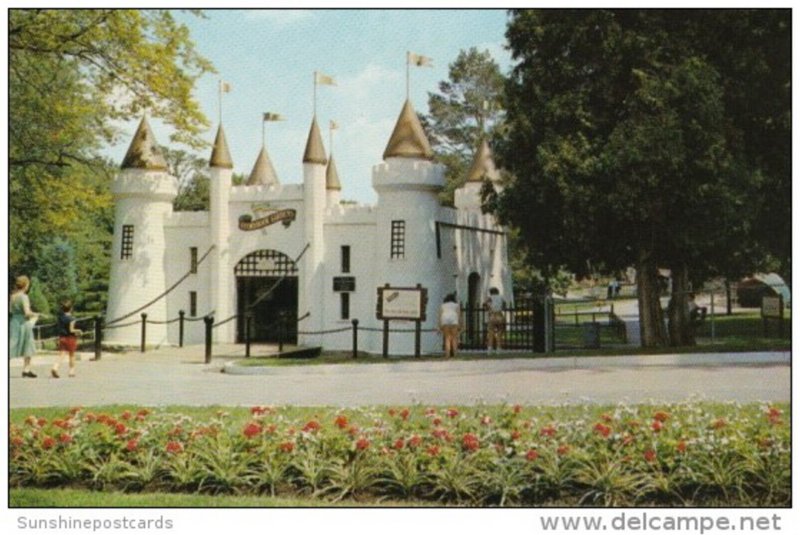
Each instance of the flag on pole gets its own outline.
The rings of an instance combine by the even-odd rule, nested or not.
[[[315,71],[315,83],[318,85],[326,85],[335,86],[337,85],[334,78],[331,76],[326,75],[322,73]]]
[[[420,67],[424,66],[427,67],[433,67],[431,58],[411,52],[408,53],[408,63]]]
[[[263,121],[267,122],[278,121],[282,121],[286,119],[281,115],[276,113],[268,112],[264,112],[263,115]]]
[[[331,130],[335,130],[339,128],[337,123],[331,119],[329,127]]]
[[[220,91],[226,93],[230,92],[232,88],[231,84],[222,80],[220,80]]]

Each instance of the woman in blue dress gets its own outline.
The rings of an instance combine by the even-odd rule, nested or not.
[[[35,352],[34,335],[33,328],[38,315],[31,310],[27,292],[30,287],[30,281],[28,277],[23,275],[16,278],[14,290],[11,295],[9,309],[11,316],[9,328],[10,345],[9,358],[24,357],[24,362],[22,376],[26,378],[34,378],[38,376],[31,370],[31,358]]]

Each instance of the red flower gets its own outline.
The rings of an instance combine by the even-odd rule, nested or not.
[[[441,425],[442,421],[441,418],[437,417],[436,417],[432,420],[432,424],[435,426],[437,426]]]
[[[269,424],[265,429],[265,432],[268,434],[274,434],[277,428],[277,425],[273,424]]]
[[[127,410],[123,412],[120,417],[123,420],[130,420],[132,416],[130,412],[130,411]]]
[[[446,415],[450,418],[455,418],[459,415],[459,411],[454,408],[450,408],[446,411]]]
[[[719,418],[712,422],[711,427],[714,429],[718,430],[723,428],[727,425],[727,421],[723,418]]]
[[[340,429],[345,429],[348,425],[348,418],[344,415],[339,414],[336,418],[335,421],[335,425]]]
[[[389,416],[394,417],[396,413],[396,410],[393,408],[389,408],[388,411]]]
[[[661,431],[663,427],[663,426],[662,422],[658,420],[654,420],[651,425],[651,429],[656,433]]]
[[[151,413],[151,411],[145,408],[138,410],[137,413],[137,419],[143,419]]]
[[[539,457],[539,453],[536,450],[532,449],[528,450],[525,456],[526,460],[530,461],[534,461]]]
[[[135,451],[138,447],[138,440],[134,439],[132,439],[127,442],[126,446],[126,450],[129,451]]]
[[[243,431],[244,437],[251,438],[260,434],[263,430],[262,426],[256,422],[250,422],[244,427]]]
[[[115,428],[115,433],[118,435],[122,435],[126,433],[127,429],[127,427],[122,423],[118,423],[114,426]]]
[[[166,452],[171,453],[176,453],[174,454],[180,453],[184,450],[183,445],[179,442],[173,441],[169,441],[166,445]]]
[[[393,447],[398,450],[402,449],[404,447],[405,441],[401,438],[399,438],[395,440]]]
[[[644,457],[647,462],[654,462],[656,459],[656,453],[653,449],[649,449],[644,452]]]
[[[409,438],[407,443],[409,447],[413,448],[417,447],[421,444],[422,440],[421,436],[414,434],[416,435],[413,435]]]
[[[687,449],[687,445],[685,441],[684,440],[680,440],[676,446],[676,450],[680,453],[685,453]]]
[[[427,416],[431,416],[436,414],[436,409],[432,407],[430,407],[425,409],[425,415]]]
[[[561,445],[557,448],[557,453],[560,455],[565,455],[570,451],[570,447],[568,445],[565,444]]]
[[[516,429],[511,432],[511,440],[514,441],[518,440],[521,436],[521,433],[517,430]]]
[[[55,427],[58,427],[62,429],[68,429],[70,424],[66,421],[62,419],[54,419],[52,423]]]
[[[370,445],[370,441],[366,438],[365,437],[361,437],[356,441],[355,445],[356,449],[362,451],[368,449]]]
[[[541,436],[550,437],[554,437],[556,433],[556,429],[551,425],[549,425],[542,428],[541,427],[540,434]]]
[[[431,456],[437,456],[440,454],[440,450],[438,446],[436,445],[431,445],[433,446],[429,446],[426,450],[426,453]]]
[[[256,416],[264,415],[268,412],[267,408],[262,406],[254,406],[250,408],[251,415]]]
[[[610,423],[613,419],[609,414],[605,413],[603,413],[602,415],[601,413],[600,419],[607,423]]]
[[[290,441],[286,441],[279,444],[279,448],[282,452],[287,453],[291,453],[294,449],[295,445],[294,442]]]
[[[348,433],[350,436],[354,436],[358,434],[359,432],[359,427],[355,425],[351,425],[348,429]]]
[[[24,439],[18,436],[16,436],[11,439],[11,442],[12,446],[18,447],[24,445]]]
[[[302,430],[305,432],[314,432],[318,431],[321,427],[319,423],[315,420],[310,420],[312,421],[307,422],[303,428]]]
[[[512,410],[514,414],[518,414],[521,413],[522,409],[522,406],[518,404],[515,404],[512,409]]]
[[[42,427],[46,425],[47,424],[47,420],[44,418],[39,418],[37,421],[37,425],[40,427]]]
[[[466,433],[462,438],[462,446],[464,450],[469,451],[474,451],[478,450],[480,446],[479,441],[477,436],[471,433]]]
[[[70,434],[66,433],[61,433],[59,437],[59,442],[63,444],[68,444],[72,442],[73,438]]]
[[[45,436],[41,443],[42,448],[45,449],[50,449],[54,447],[56,443],[55,439],[49,436]]]
[[[97,419],[96,415],[93,413],[87,413],[84,419],[88,423],[92,423],[96,421]]]
[[[445,440],[446,442],[450,442],[452,438],[448,431],[444,429],[439,428],[432,430],[432,434],[435,438]]]
[[[653,419],[662,423],[667,421],[670,417],[669,413],[668,413],[664,411],[658,411],[653,414]]]
[[[409,409],[405,408],[403,409],[402,409],[400,413],[400,417],[405,421],[407,420],[410,414],[410,413]]]
[[[606,425],[601,423],[597,423],[593,428],[595,432],[599,434],[605,438],[609,437],[612,431],[610,427]]]

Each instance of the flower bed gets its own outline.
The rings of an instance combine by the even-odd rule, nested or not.
[[[396,499],[462,505],[636,505],[789,506],[791,502],[789,409],[787,404],[743,406],[701,403],[658,406],[572,407],[383,407],[345,410],[257,407],[219,411],[212,409],[153,410],[142,408],[104,410],[75,408],[51,418],[14,410],[10,431],[10,483],[12,487],[80,487],[103,490],[261,494],[367,500]]]

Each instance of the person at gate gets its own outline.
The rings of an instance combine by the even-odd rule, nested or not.
[[[59,353],[51,370],[52,377],[59,378],[59,365],[68,354],[69,360],[69,377],[75,377],[75,353],[77,346],[77,337],[83,332],[79,329],[75,328],[76,321],[72,315],[72,301],[67,300],[62,303],[57,321],[59,338],[58,346]]]
[[[495,286],[489,289],[489,296],[484,305],[488,315],[487,326],[487,352],[499,351],[502,347],[502,341],[505,330],[505,318],[503,310],[505,304],[503,299],[500,295],[499,291]]]
[[[455,294],[451,293],[446,296],[443,303],[440,308],[439,319],[439,330],[442,334],[444,339],[444,354],[446,358],[455,356],[458,350],[458,340],[460,332],[460,307],[455,298]]]
[[[9,358],[24,357],[22,377],[27,378],[34,378],[38,376],[31,370],[31,363],[32,357],[35,353],[35,349],[33,328],[39,316],[30,309],[30,302],[27,293],[30,287],[30,279],[23,275],[17,277],[15,281],[15,288],[10,297],[9,310],[11,316],[9,326]]]

